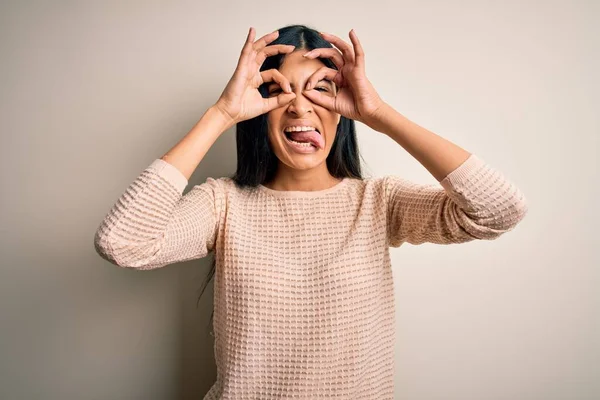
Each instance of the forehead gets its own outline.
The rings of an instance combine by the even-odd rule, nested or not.
[[[316,71],[325,65],[324,63],[317,59],[308,59],[302,56],[310,50],[302,49],[293,52],[284,56],[281,66],[278,69],[281,74],[291,81],[301,81],[307,79]]]

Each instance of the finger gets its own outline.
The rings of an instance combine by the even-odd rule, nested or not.
[[[285,45],[270,45],[265,47],[264,50],[259,53],[256,59],[256,62],[259,66],[262,65],[266,58],[278,54],[284,54],[289,53],[295,50],[295,46],[291,45]]]
[[[270,69],[265,71],[261,71],[261,76],[263,80],[263,83],[272,82],[276,82],[285,92],[290,93],[292,92],[290,84],[288,80],[283,76],[279,70],[275,69]]]
[[[345,63],[342,55],[338,49],[334,48],[318,48],[310,51],[303,56],[311,59],[318,57],[325,58],[330,58],[336,66],[338,70],[342,70],[341,69]]]
[[[365,66],[365,55],[364,50],[362,46],[354,29],[350,30],[350,38],[354,47],[355,55],[355,63],[358,68],[364,70]]]
[[[333,82],[338,88],[343,86],[343,77],[340,71],[331,68],[325,67],[321,67],[309,77],[305,90],[310,90],[316,87],[318,82],[323,79],[327,79]]]
[[[292,92],[293,93],[282,93],[275,97],[263,98],[264,102],[263,113],[265,113],[277,108],[284,106],[290,103],[296,96],[296,94]]]
[[[326,95],[316,90],[303,90],[303,95],[310,99],[314,103],[327,109],[335,112],[335,97]]]
[[[342,53],[347,63],[354,63],[354,53],[351,46],[347,43],[338,37],[332,34],[321,32],[322,37],[330,42],[338,48]]]
[[[260,51],[265,47],[271,42],[277,38],[279,34],[278,30],[265,35],[256,41],[253,45],[253,49],[258,52],[259,51]]]
[[[247,59],[252,50],[252,44],[254,40],[255,32],[253,27],[250,27],[246,40],[241,52],[241,55],[238,61],[238,65],[237,66],[239,67],[247,62]]]

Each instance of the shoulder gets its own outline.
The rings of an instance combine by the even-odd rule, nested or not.
[[[358,178],[347,178],[349,181],[349,186],[353,192],[357,193],[360,197],[370,197],[372,196],[379,197],[385,194],[386,176],[380,177],[372,177],[368,177]]]
[[[210,189],[215,192],[228,197],[233,194],[246,194],[251,192],[257,189],[252,187],[246,186],[246,187],[238,185],[235,180],[230,177],[207,177],[205,181],[201,184],[195,187],[205,187]]]
[[[362,180],[358,179],[351,179],[354,181],[353,186],[365,196],[374,196],[383,201],[400,193],[415,191],[426,189],[438,189],[444,190],[440,187],[439,189],[435,184],[427,185],[420,185],[406,178],[396,175],[387,175],[383,176],[363,178]]]

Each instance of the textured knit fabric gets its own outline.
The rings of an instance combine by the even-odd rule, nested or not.
[[[154,160],[130,185],[102,221],[94,238],[95,248],[102,257],[119,266],[145,270],[203,257],[213,250],[216,262],[214,289],[214,325],[217,380],[203,399],[361,399],[384,400],[394,397],[394,351],[395,329],[394,292],[389,247],[428,242],[442,244],[461,243],[478,239],[491,240],[514,228],[527,212],[525,198],[513,184],[475,155],[471,156],[439,184],[419,185],[396,176],[359,179],[347,178],[331,188],[317,191],[277,191],[264,186],[239,188],[231,178],[208,179],[182,195],[189,182],[177,168],[161,159]]]

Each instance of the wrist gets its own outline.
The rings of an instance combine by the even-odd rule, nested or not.
[[[384,101],[372,114],[365,122],[367,126],[368,126],[372,129],[382,133],[386,133],[389,120],[391,113],[395,110],[386,103]]]
[[[217,104],[219,103],[216,103],[211,106],[207,112],[215,116],[219,121],[222,127],[223,131],[227,130],[232,127],[236,125],[236,121]]]

